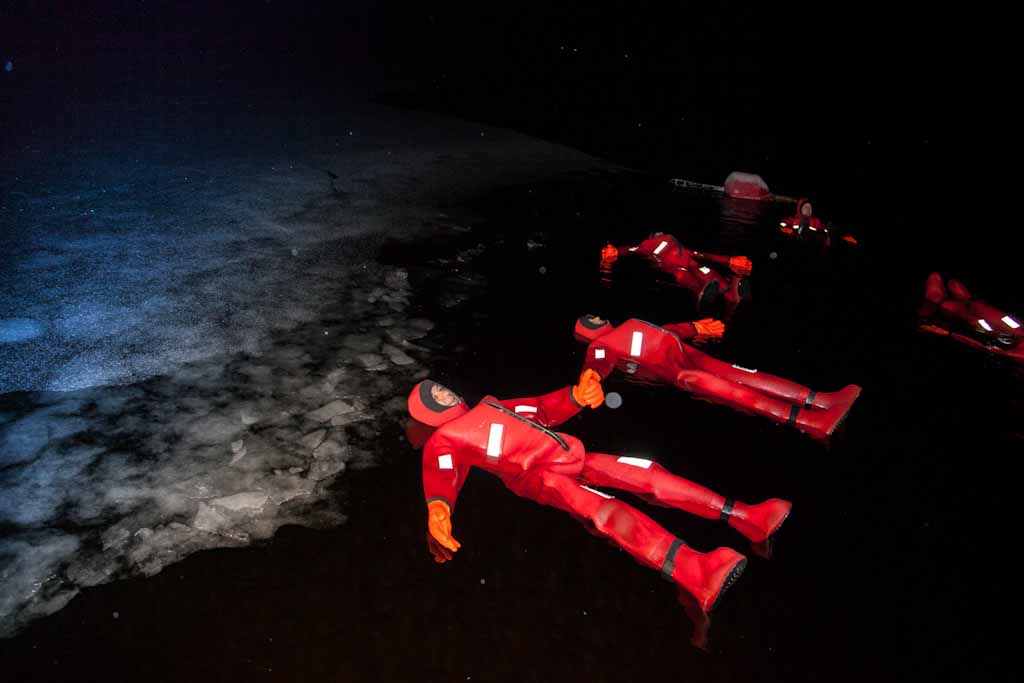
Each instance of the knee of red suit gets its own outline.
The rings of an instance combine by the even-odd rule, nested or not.
[[[971,295],[968,289],[959,281],[951,278],[948,283],[948,288],[951,296],[959,300],[966,301],[971,299]]]
[[[933,272],[928,277],[926,281],[925,292],[926,299],[932,303],[939,304],[948,297],[941,275]]]
[[[415,420],[432,427],[440,426],[467,413],[469,409],[464,400],[458,396],[458,402],[453,405],[444,405],[434,398],[434,388],[447,389],[441,385],[429,379],[421,382],[414,386],[408,397],[407,404],[410,414]]]

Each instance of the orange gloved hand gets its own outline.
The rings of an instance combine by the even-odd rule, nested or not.
[[[580,405],[588,405],[592,408],[598,408],[604,401],[604,393],[601,384],[601,379],[598,373],[592,369],[585,369],[580,376],[579,383],[571,388],[573,399]]]
[[[707,318],[692,322],[698,337],[707,338],[719,338],[723,336],[725,331],[725,326],[723,322],[711,318]]]
[[[436,562],[442,563],[452,559],[452,554],[458,550],[462,545],[451,536],[451,528],[450,509],[448,504],[441,500],[434,500],[428,503],[428,546]]]
[[[923,324],[919,326],[919,330],[945,336],[949,335],[951,333],[943,328],[928,324]]]
[[[602,262],[610,263],[615,261],[619,254],[618,249],[610,243],[601,249],[601,258]]]
[[[794,232],[793,228],[786,226],[780,228],[781,231],[786,234],[793,234]]]
[[[739,275],[745,276],[750,274],[752,271],[752,263],[746,256],[735,256],[729,258],[729,265],[733,272]]]
[[[858,244],[857,239],[852,236],[847,235],[842,237],[843,240],[849,243],[854,245]]]

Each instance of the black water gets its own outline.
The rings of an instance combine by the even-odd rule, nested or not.
[[[215,680],[272,679],[511,681],[594,680],[999,680],[1012,636],[998,624],[1015,614],[1013,461],[1021,451],[1019,378],[1000,362],[915,332],[912,318],[931,262],[963,265],[962,276],[996,303],[1013,305],[998,273],[954,249],[932,245],[930,260],[912,249],[921,242],[889,239],[885,224],[858,224],[861,245],[824,254],[775,239],[776,212],[762,215],[753,223],[722,218],[744,210],[710,196],[673,192],[661,179],[627,173],[593,173],[491,192],[448,212],[467,216],[475,230],[385,249],[384,259],[409,266],[424,314],[441,324],[435,377],[476,400],[488,392],[507,397],[538,394],[574,382],[583,349],[572,339],[572,322],[584,311],[670,323],[698,317],[688,293],[656,282],[646,269],[623,263],[610,282],[603,282],[596,263],[603,241],[636,242],[654,228],[670,232],[695,249],[748,255],[754,262],[754,301],[730,319],[726,338],[708,350],[721,359],[785,376],[825,391],[858,382],[865,390],[830,449],[766,420],[695,401],[672,390],[609,382],[625,398],[621,409],[589,412],[563,425],[595,450],[651,457],[683,476],[745,501],[781,496],[795,503],[770,560],[755,557],[714,615],[706,653],[689,645],[691,626],[669,583],[588,534],[567,516],[515,497],[488,475],[474,472],[462,492],[454,532],[464,547],[449,565],[435,566],[425,547],[418,457],[396,427],[376,445],[386,465],[344,477],[349,524],[325,533],[287,527],[261,548],[199,553],[153,577],[89,589],[62,611],[0,645],[10,680]],[[434,255],[450,255],[483,244],[482,254],[462,267],[474,304],[453,315],[439,303]],[[726,544],[746,552],[743,538],[724,525],[645,505],[643,509],[700,550]]]

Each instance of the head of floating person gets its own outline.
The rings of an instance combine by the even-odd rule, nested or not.
[[[469,409],[462,397],[448,388],[434,381],[427,379],[414,386],[408,398],[407,404],[411,416],[416,420],[430,426],[437,427],[467,413]]]
[[[798,214],[804,217],[808,217],[812,216],[813,210],[812,204],[809,200],[805,199],[800,199],[798,203],[797,208]]]
[[[609,321],[593,314],[587,314],[580,317],[576,322],[574,332],[575,337],[578,341],[589,343],[597,339],[611,331],[613,327]]]

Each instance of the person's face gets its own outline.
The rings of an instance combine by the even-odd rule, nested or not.
[[[801,206],[801,214],[806,217],[812,216],[812,204],[809,202],[806,203]]]
[[[461,398],[449,389],[445,387],[436,384],[431,387],[431,395],[434,400],[441,405],[448,407],[453,406],[461,402]]]
[[[603,325],[606,321],[598,316],[592,315],[588,315],[588,321],[596,325]]]

